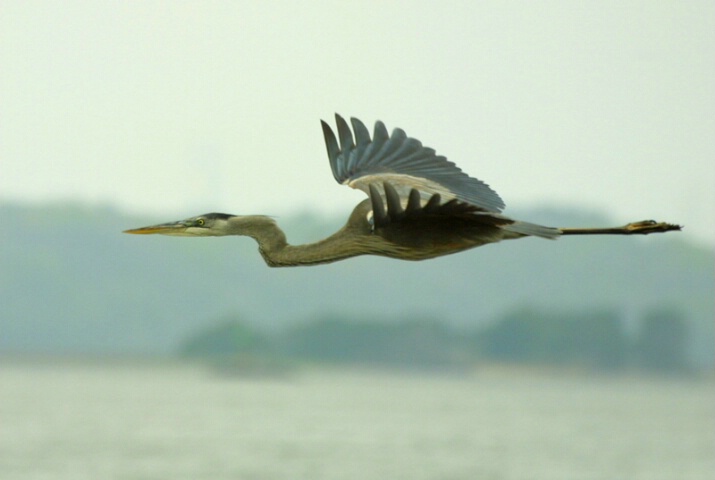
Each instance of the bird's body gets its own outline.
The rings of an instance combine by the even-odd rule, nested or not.
[[[422,260],[458,252],[484,244],[498,241],[504,238],[503,231],[494,226],[474,221],[469,215],[455,216],[423,214],[417,218],[392,223],[376,228],[367,218],[372,209],[371,200],[364,200],[355,207],[346,224],[334,234],[318,242],[295,246],[288,244],[286,237],[272,218],[265,216],[225,216],[221,214],[213,221],[226,222],[228,231],[241,231],[243,235],[254,238],[259,246],[259,251],[269,266],[295,266],[328,263],[360,255],[377,255],[406,260]],[[198,218],[206,222],[212,221],[212,213]]]
[[[126,233],[189,236],[212,236],[239,235],[252,237],[257,241],[261,255],[269,266],[293,266],[329,263],[359,255],[377,255],[406,260],[422,260],[459,252],[485,244],[527,236],[555,239],[562,235],[601,234],[642,234],[679,230],[680,226],[650,221],[638,222],[621,227],[576,229],[555,228],[514,220],[501,214],[504,205],[500,197],[484,183],[465,174],[455,165],[396,128],[389,137],[383,123],[377,121],[372,139],[362,121],[351,119],[355,138],[343,118],[336,115],[340,145],[330,127],[322,121],[324,137],[333,174],[337,182],[365,191],[369,198],[356,206],[344,227],[326,239],[310,244],[295,246],[288,244],[285,234],[270,217],[258,215],[244,216],[212,213],[177,222],[130,230]]]

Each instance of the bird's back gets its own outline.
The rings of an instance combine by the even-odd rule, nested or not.
[[[371,200],[365,200],[356,206],[344,230],[346,235],[353,238],[356,244],[364,253],[408,260],[422,260],[455,253],[489,243],[493,243],[508,238],[515,238],[523,235],[516,235],[502,229],[498,224],[504,222],[489,215],[477,215],[469,212],[469,207],[455,202],[444,204],[434,211],[430,211],[423,208],[409,213],[405,211],[400,215],[389,216],[389,208],[386,219],[379,220],[374,217]]]

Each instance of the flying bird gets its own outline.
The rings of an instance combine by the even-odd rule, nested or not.
[[[648,220],[611,228],[555,228],[512,219],[501,213],[505,205],[499,195],[485,183],[464,173],[459,167],[398,128],[389,134],[383,122],[376,121],[372,137],[361,120],[350,118],[352,129],[342,117],[336,114],[337,136],[326,122],[321,121],[328,157],[334,178],[340,184],[364,191],[369,196],[354,208],[345,226],[332,235],[318,242],[301,245],[289,245],[284,233],[270,216],[209,213],[174,222],[127,230],[130,234],[158,234],[178,236],[247,236],[254,239],[265,262],[271,267],[315,265],[333,262],[360,255],[376,255],[405,260],[423,260],[459,252],[486,244],[531,236],[552,239],[567,235],[619,234],[624,235],[657,233],[678,230],[681,226]]]

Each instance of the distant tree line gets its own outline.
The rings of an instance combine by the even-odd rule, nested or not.
[[[610,372],[634,370],[668,373],[682,372],[688,369],[687,349],[689,330],[686,318],[680,311],[666,308],[651,309],[639,319],[633,332],[625,329],[623,317],[614,309],[605,308],[586,311],[558,311],[530,308],[522,308],[507,313],[486,327],[467,331],[449,326],[435,319],[423,318],[383,321],[327,316],[271,334],[259,330],[237,317],[227,318],[208,329],[187,339],[178,350],[182,356],[223,361],[245,362],[250,365],[283,365],[302,362],[347,365],[360,365],[422,369],[468,369],[480,362],[565,366]]]
[[[640,318],[634,333],[628,335],[622,318],[615,310],[607,309],[561,312],[533,309],[521,309],[509,313],[487,328],[475,334],[474,339],[482,358],[506,362],[523,362],[553,365],[570,365],[608,371],[614,371],[637,368],[644,370],[667,372],[684,371],[687,367],[687,344],[688,326],[684,315],[678,311],[670,309],[653,309]]]

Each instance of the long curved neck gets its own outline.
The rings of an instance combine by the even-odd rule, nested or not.
[[[334,234],[318,242],[301,245],[289,245],[283,232],[271,218],[263,216],[237,216],[230,219],[232,234],[250,236],[258,243],[259,251],[267,264],[272,267],[291,266],[304,266],[328,263],[363,254],[370,253],[370,239],[364,235],[364,230],[350,221],[345,226]]]

